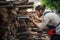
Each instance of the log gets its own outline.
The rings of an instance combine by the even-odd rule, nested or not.
[[[20,3],[16,3],[13,5],[33,5],[35,3],[33,2],[29,2],[21,4]]]
[[[27,8],[25,9],[29,8],[33,8],[33,5],[16,5],[18,6],[15,5],[16,8]]]

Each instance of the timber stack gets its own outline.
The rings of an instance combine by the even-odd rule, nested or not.
[[[8,2],[7,1],[0,1],[0,14],[1,16],[0,17],[1,17],[1,20],[0,20],[0,26],[4,26],[2,28],[5,28],[3,30],[7,30],[4,32],[4,36],[3,36],[4,40],[42,40],[42,39],[45,40],[45,39],[42,38],[45,38],[44,36],[46,36],[47,37],[47,33],[46,32],[41,31],[33,25],[33,23],[29,20],[29,15],[30,15],[30,13],[32,14],[36,12],[33,11],[33,4],[34,4],[34,2],[28,2],[28,0],[21,0],[21,1],[8,1]],[[28,12],[27,9],[32,9],[32,12]],[[2,4],[2,3],[4,3]],[[1,10],[2,9],[2,10]],[[2,30],[2,29],[1,30]],[[2,32],[3,32],[3,31]]]

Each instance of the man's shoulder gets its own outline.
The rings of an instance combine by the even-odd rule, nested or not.
[[[55,15],[57,14],[50,12],[52,13],[48,13],[44,16],[48,15],[46,16],[51,15]]]
[[[54,13],[46,13],[48,14],[44,15],[44,17],[45,17],[51,18],[57,14]]]

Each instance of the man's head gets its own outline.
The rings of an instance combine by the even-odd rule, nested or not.
[[[42,15],[45,9],[45,6],[39,5],[35,8],[35,9],[37,13],[37,15]]]

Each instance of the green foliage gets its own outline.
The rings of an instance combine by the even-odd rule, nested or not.
[[[46,8],[48,8],[60,10],[60,0],[42,0],[41,4],[46,6]]]

